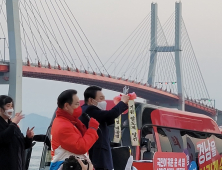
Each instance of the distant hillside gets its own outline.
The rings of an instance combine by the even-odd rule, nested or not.
[[[22,121],[22,125],[21,129],[23,134],[25,135],[26,133],[26,131],[28,127],[32,128],[34,125],[35,129],[34,127],[34,133],[37,134],[45,134],[48,127],[51,121],[51,119],[47,117],[42,116],[37,114],[31,113],[33,114],[25,115],[25,119]]]

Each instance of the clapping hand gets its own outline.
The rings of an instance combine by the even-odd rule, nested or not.
[[[14,118],[12,120],[13,123],[18,124],[21,120],[22,118],[23,120],[24,116],[22,113],[21,115],[22,111],[19,113],[16,113]]]
[[[29,138],[33,138],[34,136],[34,132],[33,131],[34,127],[33,126],[30,130],[29,128],[29,126],[26,133],[26,136]]]

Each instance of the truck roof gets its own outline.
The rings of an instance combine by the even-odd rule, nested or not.
[[[221,132],[216,122],[211,118],[205,115],[189,112],[171,109],[165,108],[159,108],[153,111],[152,111],[151,115],[152,123],[153,125],[162,126],[174,128],[185,129],[189,130],[206,132],[211,133],[221,134]]]

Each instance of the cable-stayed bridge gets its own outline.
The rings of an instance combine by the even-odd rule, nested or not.
[[[77,20],[67,0],[51,0],[47,1],[33,0],[0,0],[0,18],[1,16],[0,31],[6,48],[1,48],[0,59],[0,84],[9,84],[9,93],[16,101],[15,107],[16,111],[21,110],[22,84],[22,77],[27,77],[51,80],[68,82],[89,85],[98,85],[104,88],[116,91],[122,92],[122,88],[126,85],[130,87],[130,91],[135,91],[139,97],[146,99],[147,103],[168,107],[174,107],[183,110],[200,113],[212,116],[216,116],[216,109],[214,108],[203,79],[182,15],[182,3],[175,3],[175,10],[166,22],[162,26],[158,17],[158,8],[157,4],[151,4],[151,11],[141,22],[115,52],[105,61],[98,55]]]

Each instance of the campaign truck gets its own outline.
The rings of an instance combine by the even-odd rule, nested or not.
[[[114,170],[124,170],[130,156],[133,157],[132,169],[143,170],[149,170],[153,169],[158,170],[192,170],[196,169],[203,170],[217,170],[222,169],[222,136],[221,131],[216,122],[211,118],[205,115],[161,107],[143,103],[136,103],[135,104],[137,130],[138,132],[138,139],[139,143],[136,147],[132,145],[132,135],[130,132],[128,112],[122,114],[121,119],[121,132],[121,140],[117,143],[113,142],[115,135],[115,125],[109,126],[110,138],[110,143],[112,147]],[[40,170],[45,170],[49,169],[51,158],[50,148],[49,144],[45,144],[42,155],[40,166]],[[113,101],[108,101],[107,109],[111,109],[114,105]],[[46,134],[46,138],[50,141],[50,125]],[[52,119],[53,122],[55,114]]]

